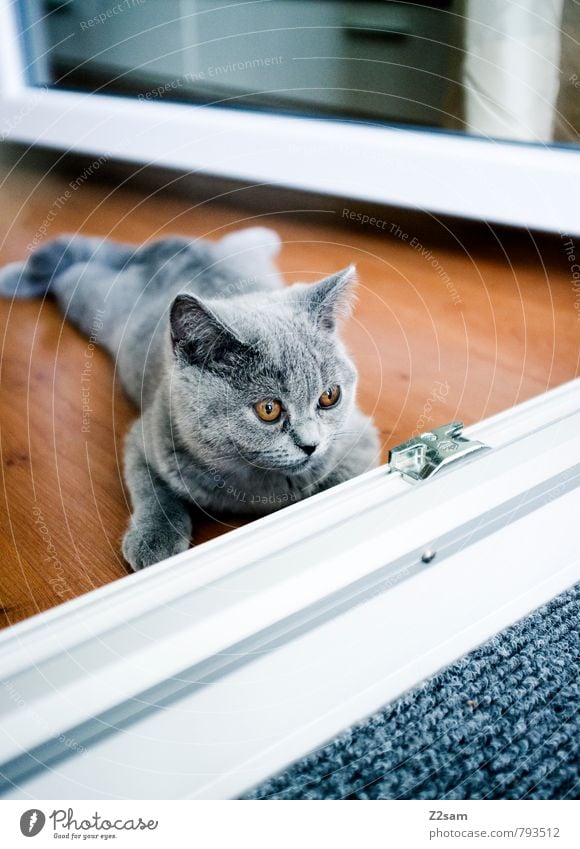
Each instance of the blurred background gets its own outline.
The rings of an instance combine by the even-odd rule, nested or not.
[[[19,3],[25,35],[29,78],[33,84],[150,99],[160,98],[309,115],[346,117],[361,121],[389,122],[518,141],[578,144],[580,125],[578,97],[580,90],[580,6],[576,0],[523,0],[517,4],[500,0],[425,0],[421,2],[347,2],[343,0],[274,0],[223,4],[204,0],[106,0],[27,0]]]

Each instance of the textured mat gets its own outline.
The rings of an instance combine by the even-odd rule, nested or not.
[[[580,584],[560,596],[376,714],[257,788],[247,798],[270,799],[547,799],[578,798],[580,791]]]

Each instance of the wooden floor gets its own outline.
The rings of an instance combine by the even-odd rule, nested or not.
[[[287,207],[265,214],[218,202],[196,205],[166,191],[151,193],[127,186],[116,188],[95,175],[56,206],[71,177],[20,164],[2,174],[0,197],[3,239],[0,249],[0,263],[26,257],[28,244],[42,228],[48,239],[70,230],[136,242],[175,233],[214,239],[237,227],[261,222],[275,227],[285,241],[280,264],[288,281],[314,280],[355,260],[361,280],[359,304],[345,335],[360,370],[360,403],[375,418],[382,435],[384,451],[418,431],[458,418],[473,423],[578,375],[580,324],[563,238],[539,242],[529,234],[496,234],[484,226],[466,236],[449,224],[438,226],[439,236],[428,235],[421,225],[400,224],[392,214],[386,225],[364,226],[330,207],[308,215]],[[114,384],[112,363],[98,350],[92,355],[85,338],[63,322],[52,302],[0,302],[1,374],[0,441],[3,481],[0,526],[0,599],[2,624],[12,623],[120,577],[127,571],[119,552],[120,539],[129,516],[120,470],[122,439],[136,412]],[[228,522],[198,522],[199,541],[230,529]],[[83,432],[81,385],[89,392],[88,432]]]

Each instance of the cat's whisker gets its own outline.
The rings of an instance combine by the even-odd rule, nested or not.
[[[353,431],[351,432],[344,432],[332,434],[328,437],[330,442],[334,442],[340,439],[344,439],[355,436],[359,436],[361,432]]]

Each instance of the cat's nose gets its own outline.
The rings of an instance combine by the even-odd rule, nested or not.
[[[315,451],[318,445],[314,444],[309,444],[307,445],[302,445],[298,446],[309,456],[312,455]]]

